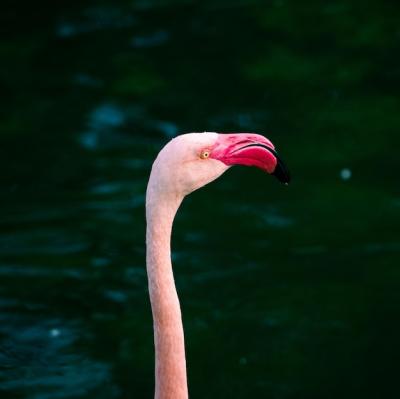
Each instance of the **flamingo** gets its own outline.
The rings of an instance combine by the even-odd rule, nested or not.
[[[212,132],[182,134],[172,139],[159,153],[153,164],[146,192],[146,258],[149,292],[153,319],[155,354],[155,399],[188,399],[188,394],[183,327],[179,300],[174,281],[171,260],[170,242],[173,220],[180,205],[185,196],[216,179],[233,165],[255,166],[270,174],[274,175],[283,183],[288,184],[290,177],[287,169],[275,150],[274,145],[264,136],[252,133],[219,134]]]

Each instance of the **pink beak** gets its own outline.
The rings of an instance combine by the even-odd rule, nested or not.
[[[227,165],[237,165],[254,166],[264,171],[277,177],[280,182],[288,184],[290,180],[290,174],[284,163],[277,153],[273,144],[264,136],[252,133],[236,133],[232,134],[219,134],[219,137],[212,149],[210,157],[218,160]]]

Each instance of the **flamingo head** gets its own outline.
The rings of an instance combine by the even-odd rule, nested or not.
[[[178,136],[169,142],[160,152],[153,165],[152,175],[156,176],[157,187],[164,193],[168,192],[178,196],[184,196],[209,183],[217,178],[229,168],[234,165],[254,166],[278,178],[281,183],[288,184],[290,180],[290,173],[277,153],[274,146],[268,139],[261,135],[252,133],[244,133],[222,134],[206,132],[204,133],[191,133]]]

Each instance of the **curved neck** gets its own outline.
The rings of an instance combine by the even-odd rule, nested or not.
[[[146,217],[147,221],[146,240],[146,259],[150,298],[152,310],[154,327],[155,357],[155,399],[188,399],[183,328],[179,301],[175,286],[171,262],[170,243],[173,220],[182,199],[159,194],[156,184],[152,184],[151,177],[146,196]]]

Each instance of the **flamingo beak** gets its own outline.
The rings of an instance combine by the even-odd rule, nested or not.
[[[270,152],[276,157],[277,161],[277,163],[274,170],[271,174],[277,178],[280,182],[286,185],[288,185],[290,181],[291,178],[290,173],[286,165],[279,155],[277,153],[275,150],[269,149]]]
[[[283,161],[276,151],[274,145],[265,137],[257,134],[249,133],[238,133],[234,134],[220,134],[218,139],[211,152],[211,157],[220,161],[228,165],[237,165],[254,166],[276,177],[281,183],[288,184],[290,180],[290,173]]]

